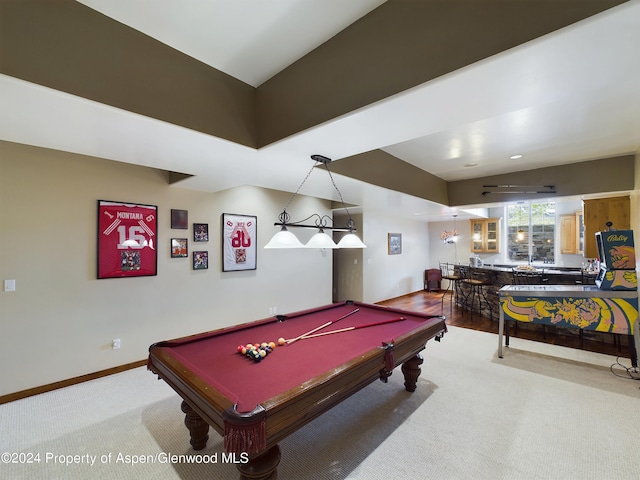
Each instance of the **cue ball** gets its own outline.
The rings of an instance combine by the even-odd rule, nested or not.
[[[286,343],[284,338],[282,337],[281,336],[278,340],[278,345],[282,346]]]

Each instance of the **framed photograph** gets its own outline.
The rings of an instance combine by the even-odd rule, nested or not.
[[[171,209],[171,229],[188,229],[188,211],[186,210]]]
[[[193,251],[193,270],[201,270],[208,269],[208,251]]]
[[[402,254],[402,234],[398,233],[388,233],[388,254],[391,255]]]
[[[112,201],[98,200],[97,243],[97,279],[147,276],[157,275],[157,206]]]
[[[208,224],[204,223],[193,223],[193,230],[194,242],[208,242],[209,240]]]
[[[257,238],[257,216],[242,215],[222,213],[222,268],[223,272],[245,270],[256,270],[257,248],[256,242]]]
[[[171,238],[171,258],[179,258],[188,256],[188,238]]]

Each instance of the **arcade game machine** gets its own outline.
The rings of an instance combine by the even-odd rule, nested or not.
[[[516,321],[603,332],[627,336],[629,347],[629,357],[633,367],[638,367],[638,351],[640,351],[640,336],[638,318],[638,301],[636,263],[633,230],[611,230],[611,224],[607,223],[609,230],[596,233],[596,241],[601,262],[595,285],[505,285],[500,291],[500,312],[498,357],[502,358],[503,337],[505,321]],[[507,330],[506,345],[510,344]]]

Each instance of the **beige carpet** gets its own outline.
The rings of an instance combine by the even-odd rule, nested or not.
[[[634,479],[640,477],[640,382],[618,377],[609,370],[616,358],[513,338],[503,360],[496,357],[497,335],[452,327],[441,343],[430,342],[424,353],[425,361],[417,392],[411,394],[403,390],[401,372],[395,371],[388,384],[376,382],[282,442],[282,460],[278,469],[280,480],[315,479],[549,479]],[[202,453],[219,462],[212,464],[171,463],[165,455],[196,454],[190,449],[177,394],[143,367],[127,372],[0,406],[0,453],[5,452],[0,465],[1,479],[237,479],[235,466],[221,462],[222,439],[212,430],[208,446]],[[130,463],[149,458],[160,461],[152,464]]]

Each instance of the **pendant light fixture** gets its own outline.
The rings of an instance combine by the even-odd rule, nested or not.
[[[285,206],[274,225],[281,228],[263,248],[268,249],[305,248],[333,249],[338,248],[366,248],[365,244],[352,232],[356,231],[355,224],[345,204],[341,193],[337,186],[329,168],[330,159],[321,155],[312,155],[311,158],[316,162],[311,168],[296,191]],[[320,163],[325,166],[333,185],[338,194],[343,208],[349,217],[345,226],[335,226],[331,217],[315,213],[300,221],[296,222],[291,221],[287,209],[315,168]],[[304,246],[288,228],[310,228],[319,230]],[[337,245],[325,231],[344,231],[348,232]],[[303,223],[313,219],[314,224]]]

